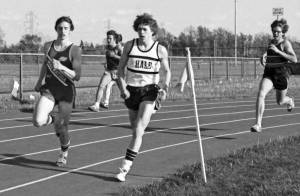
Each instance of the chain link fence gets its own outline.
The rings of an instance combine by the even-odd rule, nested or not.
[[[20,83],[20,96],[24,92],[28,92],[33,91],[36,82],[39,76],[44,57],[44,54],[30,53],[0,53],[0,93],[11,93],[14,79]],[[236,61],[234,57],[192,57],[192,63],[194,70],[196,80],[204,80],[208,81],[213,80],[230,80],[234,78],[240,78],[247,77],[256,78],[262,74],[263,70],[262,66],[260,66],[258,58],[237,58]],[[104,71],[104,66],[106,63],[105,55],[82,55],[82,75],[80,81],[75,83],[77,88],[96,88],[101,77]],[[186,64],[186,58],[178,56],[170,56],[169,59],[172,76],[171,86],[175,86],[179,79],[181,73]]]

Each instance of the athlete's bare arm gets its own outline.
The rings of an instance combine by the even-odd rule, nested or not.
[[[117,59],[121,59],[121,54],[120,56],[113,51],[110,51],[109,54],[109,56]],[[118,53],[122,54],[123,52],[123,47],[117,47]]]
[[[40,73],[40,74],[35,86],[35,91],[39,91],[41,86],[42,86],[43,79],[45,78],[47,70],[46,61],[47,63],[47,58],[46,56],[49,49],[51,45],[51,42],[48,42],[44,44],[44,51],[43,51],[45,55],[44,58]]]
[[[274,44],[271,44],[269,48],[270,49],[272,50],[289,61],[294,63],[297,62],[297,58],[295,53],[290,42],[287,40],[286,39],[283,43],[283,47],[284,51],[279,50]]]
[[[78,81],[80,79],[81,71],[81,49],[77,46],[72,46],[71,49],[70,54],[71,52],[71,59],[73,70],[70,69],[63,65],[57,60],[53,59],[53,64],[54,68],[58,69],[62,71],[69,77],[74,80]]]
[[[82,52],[80,48],[81,47],[75,46],[73,46],[71,52],[71,58],[73,59],[71,59],[74,72],[75,72],[75,76],[72,78],[76,81],[80,81],[79,80],[81,76],[81,68],[82,58],[81,56]],[[70,71],[72,71],[71,69]]]
[[[127,85],[125,81],[125,68],[127,64],[129,57],[128,59],[128,55],[131,49],[133,43],[133,39],[125,44],[121,58],[119,62],[118,75],[118,86],[120,90],[121,94],[122,97],[126,99],[127,97],[128,99],[130,95],[127,89],[126,90],[126,85]]]
[[[159,45],[158,49],[158,53],[161,63],[161,65],[164,71],[165,77],[164,76],[165,80],[163,82],[163,87],[162,87],[165,92],[165,94],[168,90],[171,78],[171,73],[169,65],[168,57],[168,53],[165,47],[161,45]],[[166,96],[161,97],[164,99],[165,97]]]

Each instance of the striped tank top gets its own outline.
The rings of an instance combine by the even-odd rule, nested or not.
[[[133,44],[128,56],[127,71],[127,75],[126,80],[127,84],[131,86],[140,87],[152,84],[158,84],[159,80],[160,58],[159,60],[158,51],[158,46],[159,44],[156,40],[153,44],[147,51],[142,51],[138,46],[138,39],[134,39]]]

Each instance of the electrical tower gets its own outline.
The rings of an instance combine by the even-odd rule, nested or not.
[[[25,16],[25,20],[24,24],[25,28],[25,32],[26,34],[30,34],[32,35],[36,33],[37,31],[38,21],[37,16],[33,13],[35,12],[32,11],[28,12]]]

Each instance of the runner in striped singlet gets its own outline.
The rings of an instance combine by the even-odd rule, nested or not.
[[[125,44],[122,56],[120,60],[118,76],[119,74],[119,86],[121,94],[129,111],[129,118],[132,130],[132,137],[129,145],[126,151],[125,157],[120,168],[120,172],[115,177],[120,181],[125,181],[125,177],[131,167],[133,161],[140,149],[144,132],[150,121],[152,115],[156,108],[156,101],[160,95],[163,101],[166,97],[166,95],[170,81],[171,75],[168,62],[168,53],[165,47],[158,43],[155,38],[158,28],[156,20],[150,15],[145,13],[146,14],[138,15],[133,24],[134,29],[138,34],[138,38],[130,41]],[[162,82],[162,89],[158,86],[160,79],[159,73],[161,66],[164,70],[164,79]],[[127,69],[125,75],[125,67]]]

